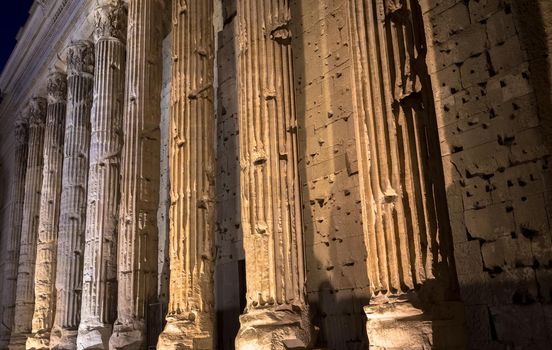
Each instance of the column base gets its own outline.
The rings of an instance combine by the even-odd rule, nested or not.
[[[235,344],[237,350],[266,350],[309,349],[313,340],[313,330],[307,306],[301,305],[282,305],[277,307],[264,309],[255,309],[248,311],[240,317],[240,329],[236,338]]]
[[[109,341],[109,348],[112,350],[140,350],[144,348],[146,340],[145,333],[145,324],[144,320],[130,319],[128,320],[119,320],[115,323],[113,331]]]
[[[91,322],[81,322],[79,326],[77,338],[77,350],[105,350],[109,349],[109,339],[112,333],[112,327],[110,324],[106,324]]]
[[[209,314],[202,314],[191,312],[184,316],[171,316],[167,317],[167,323],[159,337],[157,348],[159,350],[210,350],[214,349],[213,327],[213,317]]]
[[[26,349],[29,350],[49,350],[50,348],[50,333],[48,332],[39,332],[32,334],[28,339],[27,337],[26,345]]]
[[[50,338],[50,345],[52,350],[76,350],[77,346],[76,345],[78,331],[74,329],[67,329],[55,327],[52,330]]]
[[[365,306],[364,310],[367,317],[366,325],[370,350],[390,350],[407,349],[412,350],[445,349],[466,349],[463,310],[463,305],[459,302],[448,302],[432,306],[430,312],[425,311],[409,302],[405,301]]]
[[[25,350],[26,342],[27,338],[32,334],[28,333],[17,333],[11,335],[10,340],[8,347],[8,350]]]

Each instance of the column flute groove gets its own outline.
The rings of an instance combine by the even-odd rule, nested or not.
[[[109,339],[116,316],[117,275],[117,230],[119,195],[119,185],[122,139],[122,124],[124,89],[127,9],[122,0],[112,0],[97,8],[95,12],[95,59],[96,67],[94,79],[94,95],[91,119],[91,134],[86,223],[81,316],[77,339],[77,349],[87,349],[108,348]]]
[[[418,0],[406,0],[399,3],[382,0],[349,0],[349,12],[353,60],[355,123],[361,195],[363,228],[367,250],[368,277],[370,282],[371,300],[365,308],[370,348],[461,348],[463,307],[459,301],[452,248],[452,243],[432,88],[425,60],[426,48],[422,14]],[[459,335],[452,343],[436,343],[432,335],[436,324]]]
[[[171,198],[169,240],[170,274],[170,289],[167,322],[158,342],[158,349],[213,349],[214,343],[214,233],[214,93],[213,85],[214,73],[214,50],[213,1],[192,0],[188,1],[173,1],[172,16],[173,22],[173,52],[169,162],[170,194]]]
[[[72,350],[76,349],[77,330],[80,318],[84,241],[86,218],[86,207],[90,137],[90,117],[92,104],[94,80],[94,45],[88,41],[77,41],[69,46],[67,52],[68,96],[65,129],[65,137],[63,171],[62,175],[61,206],[59,218],[59,230],[55,289],[56,293],[55,315],[50,340],[50,348],[58,350]]]
[[[38,230],[34,293],[34,312],[32,322],[32,336],[28,338],[26,348],[31,349],[49,349],[49,339],[54,316],[55,300],[54,294],[57,250],[57,244],[63,160],[63,150],[67,94],[67,78],[65,74],[60,72],[53,72],[47,77],[48,106],[44,145],[44,161]]]
[[[240,319],[241,327],[236,340],[236,349],[283,349],[299,345],[307,347],[313,338],[308,308],[305,298],[305,282],[302,231],[297,163],[297,129],[293,83],[293,70],[289,22],[291,18],[289,1],[263,0],[238,0],[237,13],[239,24],[238,91],[239,103],[239,127],[241,178],[240,186],[244,249],[246,261],[247,303],[246,309]]]
[[[40,200],[42,188],[44,131],[47,108],[47,99],[40,97],[33,97],[29,104],[29,142],[27,166],[25,177],[25,190],[21,236],[17,280],[14,326],[12,330],[9,347],[10,350],[16,350],[25,349],[26,340],[32,330],[32,319],[34,307],[34,278],[38,229],[40,209]]]
[[[125,101],[125,108],[123,120],[123,135],[124,143],[122,153],[121,180],[121,199],[119,219],[118,252],[118,299],[117,308],[118,316],[110,342],[110,349],[146,349],[147,329],[146,319],[148,304],[156,302],[157,294],[157,252],[158,248],[157,209],[159,198],[160,130],[161,96],[162,52],[162,14],[164,9],[163,0],[129,0],[128,5],[127,59]]]
[[[28,126],[28,121],[24,114],[20,114],[15,121],[14,130],[15,138],[14,161],[14,173],[10,183],[10,197],[11,204],[9,208],[9,214],[6,226],[8,231],[8,237],[4,259],[3,272],[1,301],[2,315],[0,332],[0,348],[5,347],[9,343],[10,333],[13,327],[14,321],[14,314],[16,294],[16,286],[19,254],[25,192],[25,182],[27,166],[29,133]]]

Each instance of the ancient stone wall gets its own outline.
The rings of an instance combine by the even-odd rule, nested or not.
[[[367,345],[363,308],[368,302],[368,284],[366,266],[366,252],[360,218],[361,213],[352,103],[352,74],[347,13],[348,1],[343,0],[291,1],[296,100],[299,144],[299,164],[304,226],[304,239],[307,275],[307,289],[309,302],[312,306],[316,324],[321,328],[318,338],[318,344],[333,349],[343,348],[362,349]]]
[[[543,11],[546,2],[524,1],[437,1],[421,1],[428,47],[428,62],[436,103],[438,124],[459,283],[466,312],[466,322],[470,348],[501,349],[511,346],[542,348],[550,334],[551,262],[550,212],[548,208],[550,201],[550,148],[547,140],[550,111],[541,105],[550,97],[549,85],[542,86],[543,75],[549,75],[549,60],[543,55],[544,20]]]

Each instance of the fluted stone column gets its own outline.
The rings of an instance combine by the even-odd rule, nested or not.
[[[86,220],[86,207],[90,137],[90,118],[94,80],[94,45],[88,41],[77,41],[68,47],[67,54],[68,93],[67,100],[67,112],[65,126],[64,160],[63,165],[61,199],[62,204],[59,217],[58,244],[57,254],[55,315],[50,340],[50,348],[55,349],[64,349],[71,350],[76,349],[77,330],[80,318],[84,241]]]
[[[305,293],[305,280],[299,191],[300,187],[297,168],[297,141],[294,99],[289,2],[285,0],[238,0],[237,9],[240,36],[238,65],[240,162],[241,166],[240,183],[244,249],[246,262],[247,304],[244,314],[240,318],[241,327],[236,340],[236,349],[281,349],[306,347],[311,341],[312,333]]]
[[[122,137],[122,124],[124,89],[126,31],[127,11],[124,3],[120,0],[109,2],[97,8],[95,15],[95,57],[96,67],[94,79],[94,98],[91,119],[91,135],[85,243],[81,316],[77,340],[77,349],[107,349],[109,339],[116,316],[117,272],[117,223],[119,196],[119,184]]]
[[[157,292],[157,251],[158,247],[157,208],[159,199],[160,131],[159,127],[161,110],[162,38],[162,13],[164,6],[162,0],[128,0],[127,63],[125,98],[125,109],[123,119],[123,134],[124,144],[122,153],[121,182],[121,199],[119,219],[118,252],[118,299],[117,308],[118,316],[110,342],[110,349],[146,349],[146,318],[148,304],[156,302]]]
[[[368,335],[371,349],[465,349],[463,334],[463,308],[459,301],[451,244],[452,240],[447,205],[432,89],[425,61],[426,46],[421,11],[417,0],[394,2],[383,0],[349,0],[354,75],[355,121],[363,218],[371,296],[370,304],[365,307]]]
[[[44,130],[47,108],[47,100],[41,97],[36,97],[31,99],[29,106],[29,142],[27,166],[25,181],[25,188],[24,203],[17,280],[14,326],[12,330],[9,349],[14,350],[24,349],[27,336],[31,335],[32,325],[32,319],[34,308],[34,277],[38,228],[40,209],[40,201],[42,185]]]
[[[8,231],[6,232],[7,236],[4,259],[3,272],[1,283],[1,298],[2,316],[0,328],[0,348],[4,348],[9,343],[10,333],[12,329],[14,320],[15,297],[19,254],[24,202],[25,192],[25,182],[27,165],[29,132],[27,119],[22,113],[16,120],[14,126],[15,141],[14,148],[14,171],[13,176],[10,182],[9,196],[10,204],[8,217],[6,225]]]
[[[185,2],[173,1],[173,68],[171,109],[170,146],[169,154],[170,194],[171,199],[169,238],[170,273],[170,289],[167,322],[158,342],[158,349],[212,349],[214,345],[214,295],[213,291],[214,255],[214,119],[213,92],[214,56],[213,1],[192,0]]]
[[[44,160],[37,245],[34,292],[34,313],[32,321],[32,336],[27,339],[27,349],[48,349],[50,332],[53,321],[55,302],[54,293],[57,250],[57,240],[60,204],[63,155],[63,147],[66,111],[67,91],[67,78],[65,74],[60,72],[53,72],[47,78],[48,103],[44,145]]]

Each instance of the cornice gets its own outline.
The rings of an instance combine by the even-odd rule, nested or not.
[[[91,15],[98,0],[35,0],[28,20],[22,30],[16,47],[12,53],[4,70],[0,76],[0,89],[4,95],[0,107],[0,123],[8,122],[25,108],[26,103],[31,95],[45,95],[47,86],[47,76],[51,70],[58,70],[65,71],[65,56],[64,51],[71,41],[91,38],[93,31],[93,19]]]

